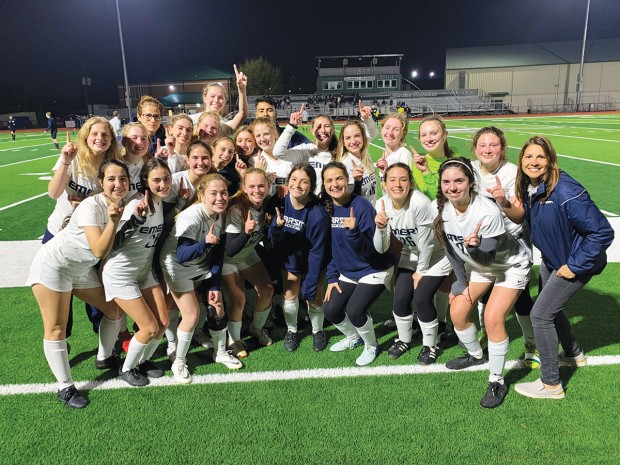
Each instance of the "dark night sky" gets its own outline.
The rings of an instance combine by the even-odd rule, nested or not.
[[[119,0],[130,82],[143,81],[166,70],[182,70],[202,64],[233,72],[231,64],[262,55],[284,71],[285,82],[294,74],[300,84],[312,85],[315,78],[315,55],[404,53],[403,71],[407,75],[414,67],[425,75],[432,70],[443,76],[446,48],[582,39],[586,0],[408,0],[394,1],[254,0]],[[3,41],[0,50],[0,85],[14,85],[33,95],[47,95],[57,98],[83,94],[80,72],[84,64],[92,78],[91,96],[95,102],[112,103],[116,99],[115,87],[123,78],[119,38],[114,0],[58,0],[54,1],[0,0],[0,33]],[[620,37],[620,0],[592,0],[588,38]],[[441,87],[444,80],[437,79],[424,86]]]

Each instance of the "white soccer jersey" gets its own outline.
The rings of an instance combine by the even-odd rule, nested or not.
[[[388,167],[395,163],[400,162],[406,164],[410,169],[413,164],[413,159],[412,155],[410,151],[404,147],[399,147],[397,150],[389,154],[386,158]]]
[[[128,193],[125,197],[126,199],[131,200],[139,196],[139,189],[141,188],[142,184],[140,176],[140,173],[144,164],[144,160],[141,160],[137,163],[130,163],[125,160],[123,160],[127,167],[129,172],[129,188]]]
[[[172,175],[171,185],[169,195],[164,200],[168,203],[172,203],[176,205],[176,210],[179,211],[183,210],[189,203],[193,201],[196,190],[190,180],[189,174],[189,170],[185,170],[183,171],[177,172]],[[189,197],[186,199],[180,197],[178,193],[181,184],[181,180],[183,180],[183,189],[189,189]]]
[[[222,233],[222,217],[212,218],[207,214],[202,203],[195,203],[179,214],[173,227],[162,248],[160,260],[166,280],[191,280],[196,281],[209,278],[211,274],[207,253],[183,264],[177,262],[176,254],[179,237],[184,237],[199,242],[204,240],[212,224],[215,223],[214,234],[220,237]]]
[[[389,219],[387,228],[383,231],[376,227],[374,239],[375,248],[382,253],[389,248],[390,234],[394,235],[403,245],[398,266],[416,271],[420,275],[444,276],[450,273],[451,268],[445,256],[445,249],[436,241],[433,226],[433,222],[437,212],[431,205],[431,201],[423,194],[414,189],[409,200],[402,209],[397,210],[388,196],[378,200],[375,208],[378,213],[385,204],[385,212]]]
[[[231,257],[226,254],[224,257],[224,263],[240,263],[254,253],[256,245],[263,239],[264,233],[264,214],[250,207],[253,220],[259,222],[241,251],[237,254]],[[228,233],[238,234],[244,231],[247,216],[242,215],[240,208],[234,205],[228,212],[226,216],[226,226],[225,231]]]
[[[363,165],[361,160],[355,156],[347,152],[342,158],[341,161],[347,169],[349,177],[349,183],[350,187],[349,190],[352,191],[352,186],[355,181],[353,177],[353,172],[355,168],[360,167],[364,168],[364,175],[362,180],[361,195],[372,203],[374,204],[376,197],[376,193],[377,179],[375,171],[370,171]]]
[[[52,235],[56,235],[61,229],[66,217],[72,214],[74,210],[69,200],[69,196],[74,197],[86,198],[93,190],[99,187],[99,185],[96,174],[89,178],[79,171],[77,156],[72,162],[68,168],[69,182],[61,196],[56,200],[56,204],[54,210],[48,219],[47,225],[47,229]],[[60,166],[62,157],[61,155],[52,170],[54,173]]]
[[[506,231],[501,211],[497,204],[482,196],[476,195],[474,199],[464,214],[458,216],[454,207],[450,202],[446,202],[442,216],[445,234],[449,245],[462,260],[474,270],[485,272],[503,271],[514,266],[521,267],[531,267],[531,258],[529,250],[517,241]],[[498,243],[495,260],[489,267],[483,267],[471,258],[463,242],[463,238],[473,233],[479,223],[482,223],[478,235],[482,238],[489,238],[494,237],[498,239]]]
[[[472,165],[477,176],[477,185],[479,193],[488,198],[493,199],[492,195],[485,189],[491,189],[496,186],[496,176],[498,176],[505,193],[507,199],[515,198],[515,182],[518,169],[516,165],[508,162],[501,164],[494,172],[484,175],[482,171],[481,162],[478,160],[473,160]],[[521,224],[516,224],[509,219],[502,210],[502,213],[506,229],[513,237],[521,237],[525,227],[525,221]]]
[[[270,194],[275,195],[278,186],[286,186],[287,184],[288,177],[293,166],[304,161],[304,155],[299,152],[293,152],[293,154],[286,158],[275,158],[267,155],[261,151],[261,153],[253,157],[252,158],[255,166],[258,159],[264,159],[267,163],[266,172],[269,174],[275,174],[275,180],[273,180]]]
[[[185,155],[181,155],[176,152],[168,157],[166,161],[170,170],[171,174],[174,174],[183,170],[187,170],[187,158]]]
[[[153,202],[154,210],[148,213],[144,224],[137,226],[135,231],[122,245],[119,249],[110,251],[102,272],[115,278],[136,281],[150,272],[157,242],[164,226],[163,211],[163,202]],[[126,205],[118,228],[122,228],[135,212],[135,207],[143,199],[135,199]]]

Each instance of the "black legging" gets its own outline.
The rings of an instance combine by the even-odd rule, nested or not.
[[[339,324],[344,320],[346,315],[355,327],[360,328],[368,321],[368,311],[370,307],[380,295],[386,287],[382,284],[369,284],[361,283],[355,284],[339,280],[338,284],[343,293],[339,293],[337,289],[332,289],[331,294],[328,301],[325,301],[323,306],[325,317],[334,324]]]
[[[414,293],[413,286],[413,271],[405,268],[399,268],[395,287],[393,309],[395,315],[401,317],[406,317],[412,315],[411,305],[412,299],[415,303],[419,320],[426,323],[434,321],[437,317],[437,313],[433,299],[436,293],[446,276],[422,276]]]

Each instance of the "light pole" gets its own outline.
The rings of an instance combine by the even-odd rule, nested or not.
[[[590,0],[587,0],[586,12],[583,39],[581,56],[579,72],[577,79],[577,83],[575,105],[575,111],[579,111],[581,97],[583,85],[583,76],[584,60],[586,44],[589,14],[590,4]]]
[[[89,108],[88,99],[87,89],[92,85],[91,80],[91,79],[84,71],[82,74],[82,84],[84,87],[85,94],[86,114],[87,118],[90,113],[91,113]]]
[[[128,81],[126,64],[123,38],[121,20],[120,14],[119,1],[117,0],[116,1],[117,17],[118,23],[121,48],[123,67],[125,84],[125,102],[127,106],[128,112],[128,121],[131,121],[131,101],[130,97]]]

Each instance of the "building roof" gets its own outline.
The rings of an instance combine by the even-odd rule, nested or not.
[[[446,49],[446,70],[507,67],[579,63],[581,59],[582,41],[568,41],[566,42],[553,42],[499,46],[477,47]],[[620,39],[598,39],[587,41],[584,61],[589,63],[598,62],[620,61]]]
[[[150,81],[151,83],[164,82],[194,81],[201,80],[227,80],[235,77],[234,75],[209,66],[201,66],[193,69],[177,70],[164,70],[162,69],[152,76]]]
[[[171,93],[166,96],[159,99],[164,105],[171,106],[175,106],[180,104],[185,105],[194,105],[198,103],[202,104],[202,92],[178,92],[176,93]]]

